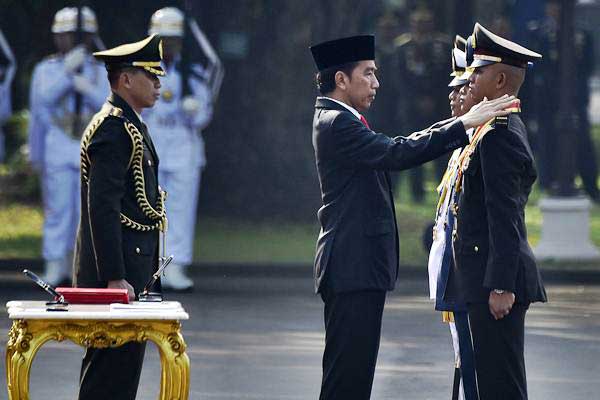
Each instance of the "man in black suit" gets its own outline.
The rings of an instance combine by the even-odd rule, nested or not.
[[[112,93],[100,111],[94,117],[84,132],[81,147],[81,200],[82,210],[76,246],[75,271],[76,285],[80,287],[126,288],[132,301],[157,269],[159,233],[165,226],[164,194],[158,186],[158,160],[152,141],[140,116],[143,108],[152,107],[159,96],[160,83],[158,77],[165,74],[160,65],[160,38],[154,35],[144,40],[93,54],[106,63]],[[130,342],[118,347],[103,349],[88,348],[83,360],[80,380],[79,399],[116,399],[135,400],[145,349],[144,343]]]
[[[322,96],[317,98],[312,137],[320,183],[323,205],[317,214],[322,228],[317,243],[315,266],[316,292],[320,294],[325,304],[324,315],[326,334],[326,342],[323,360],[323,377],[320,399],[369,400],[379,345],[381,322],[386,292],[394,288],[398,270],[398,233],[388,170],[406,169],[426,162],[468,143],[468,137],[465,130],[478,125],[495,116],[508,114],[503,109],[513,100],[507,96],[494,102],[485,102],[460,118],[442,121],[427,129],[407,137],[390,138],[384,134],[373,132],[360,112],[369,109],[379,86],[374,59],[374,36],[364,35],[329,41],[310,47],[318,70],[317,85]]]
[[[496,118],[477,128],[474,132],[464,157],[460,161],[459,171],[463,176],[459,180],[453,208],[458,215],[453,238],[455,264],[445,296],[448,301],[457,300],[466,302],[472,336],[480,400],[514,400],[527,399],[524,353],[524,318],[530,302],[546,301],[546,295],[534,257],[528,243],[524,217],[525,206],[536,176],[535,166],[525,127],[519,115],[520,103],[516,101],[509,116]],[[528,63],[541,58],[541,55],[500,37],[476,23],[473,35],[467,40],[467,54],[472,53],[468,95],[474,103],[485,98],[494,99],[507,94],[516,96],[523,81]]]

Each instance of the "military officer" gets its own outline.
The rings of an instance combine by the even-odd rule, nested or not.
[[[443,121],[430,128],[407,137],[390,138],[384,134],[373,132],[361,113],[369,109],[379,86],[374,59],[374,35],[361,35],[324,42],[310,47],[318,71],[317,86],[321,95],[316,101],[312,135],[323,205],[318,213],[321,229],[317,242],[315,261],[315,285],[324,302],[324,316],[326,335],[323,363],[323,375],[320,400],[364,400],[370,397],[379,344],[382,314],[387,291],[394,288],[398,270],[398,233],[388,170],[406,169],[423,163],[469,143],[465,130],[480,124],[496,115],[507,115],[502,109],[512,100],[508,97],[482,104],[477,111],[472,111],[456,119]]]
[[[45,280],[51,284],[56,285],[71,278],[72,254],[79,215],[79,146],[84,125],[102,104],[109,93],[104,67],[92,58],[88,51],[97,29],[97,23],[93,11],[87,7],[82,8],[81,30],[83,34],[83,44],[76,47],[76,32],[78,28],[78,8],[66,7],[56,13],[51,27],[58,53],[47,57],[35,66],[31,82],[30,100],[29,151],[30,161],[41,174],[44,214],[42,253],[45,263]],[[77,100],[80,104],[79,116],[76,111]]]
[[[389,76],[393,74],[391,81],[397,84],[395,92],[397,97],[397,112],[387,118],[394,118],[396,124],[400,124],[410,131],[415,131],[428,124],[433,120],[448,117],[447,105],[444,99],[446,93],[443,88],[446,84],[447,64],[447,48],[453,45],[451,38],[444,34],[435,30],[434,16],[431,10],[424,5],[420,5],[410,14],[409,23],[410,31],[395,38],[397,70],[384,72]],[[412,168],[409,173],[411,192],[414,201],[422,201],[424,196],[424,167]],[[441,157],[434,161],[436,179],[440,179],[449,158]]]
[[[81,221],[78,229],[74,267],[77,287],[127,288],[130,299],[134,299],[157,269],[159,246],[159,231],[165,230],[166,218],[164,201],[165,195],[158,186],[158,158],[149,133],[140,115],[142,109],[152,107],[160,95],[160,83],[158,77],[165,74],[161,66],[161,45],[159,36],[153,35],[141,41],[94,53],[95,57],[105,62],[112,93],[108,99],[86,128],[81,141]],[[119,347],[103,349],[87,348],[82,364],[78,399],[135,399],[144,355],[145,344],[136,342],[131,342]]]
[[[163,188],[170,194],[168,252],[174,255],[174,259],[164,277],[162,283],[164,289],[184,291],[193,289],[193,281],[187,276],[185,270],[192,262],[197,203],[201,174],[206,162],[204,143],[201,131],[211,122],[213,111],[213,104],[218,94],[222,70],[221,64],[209,42],[198,28],[193,31],[196,38],[207,60],[206,64],[192,63],[182,57],[181,53],[185,22],[184,14],[176,7],[165,7],[152,14],[148,34],[159,34],[163,39],[164,50],[163,64],[167,74],[162,80],[161,97],[151,112],[144,114],[148,127],[152,131],[157,151],[162,161],[159,179]]]
[[[530,24],[531,41],[545,56],[538,66],[531,95],[537,104],[532,116],[539,127],[538,150],[539,183],[545,189],[552,189],[559,176],[557,159],[559,155],[558,151],[560,118],[560,90],[556,82],[560,67],[559,49],[560,41],[559,24],[562,2],[558,0],[548,0],[545,5],[545,17],[541,24]],[[574,66],[577,79],[573,80],[575,95],[573,99],[573,131],[576,136],[575,145],[577,174],[579,174],[583,188],[593,201],[600,202],[600,192],[598,184],[598,162],[592,135],[588,112],[590,97],[590,78],[594,75],[595,63],[593,36],[589,33],[575,26],[573,45]]]
[[[524,353],[524,322],[526,312],[531,302],[546,301],[546,294],[535,260],[528,242],[524,218],[525,206],[536,176],[533,156],[528,142],[526,129],[519,115],[520,108],[517,102],[508,116],[495,118],[480,126],[473,132],[471,140],[459,162],[457,182],[452,207],[456,212],[456,226],[453,233],[453,247],[455,262],[444,297],[446,301],[459,301],[467,304],[473,344],[479,394],[481,399],[527,399]],[[494,99],[507,94],[516,95],[525,77],[525,70],[529,62],[540,59],[541,55],[496,35],[477,23],[467,45],[467,53],[472,52],[468,95],[474,103],[484,98]]]
[[[450,159],[446,171],[438,188],[439,198],[435,222],[433,226],[433,239],[428,262],[430,293],[430,298],[435,300],[435,309],[442,312],[442,319],[449,324],[455,356],[455,364],[454,383],[452,393],[452,400],[478,400],[473,355],[466,305],[459,302],[448,302],[443,299],[450,271],[453,267],[452,244],[452,233],[455,223],[455,216],[451,209],[458,170],[459,160],[464,148],[455,150]],[[450,74],[453,78],[448,86],[451,90],[448,96],[452,117],[458,117],[469,111],[473,104],[465,104],[461,107],[460,100],[460,92],[468,82],[466,71],[467,62],[465,53],[466,43],[465,39],[457,35],[455,39],[455,44],[451,54],[453,72]],[[466,133],[472,136],[472,129]]]
[[[0,31],[0,163],[4,162],[5,158],[5,149],[4,134],[2,130],[2,126],[12,113],[11,96],[11,86],[16,67],[14,56],[11,49],[6,40],[1,30]]]

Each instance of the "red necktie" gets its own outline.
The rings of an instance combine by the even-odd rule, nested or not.
[[[370,127],[366,119],[363,115],[360,115],[360,120],[369,130],[370,128]]]

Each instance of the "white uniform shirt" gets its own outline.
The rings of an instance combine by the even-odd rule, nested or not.
[[[204,144],[201,131],[211,120],[213,111],[212,102],[212,95],[204,80],[204,71],[200,65],[192,65],[192,72],[188,78],[191,94],[200,104],[200,109],[192,116],[186,114],[182,108],[183,97],[181,79],[181,74],[172,63],[167,69],[163,64],[167,74],[160,78],[161,86],[161,96],[153,108],[144,110],[143,115],[151,135],[159,157],[161,170],[173,172],[193,167],[203,167],[206,163]]]
[[[110,89],[104,65],[98,62],[89,56],[83,64],[82,74],[93,86],[93,92],[82,94],[80,127],[80,132],[72,132],[75,106],[75,91],[73,85],[73,74],[66,70],[64,66],[64,58],[59,56],[50,56],[38,63],[34,70],[31,82],[30,99],[30,117],[29,136],[30,160],[35,164],[50,166],[60,166],[69,165],[77,168],[80,163],[80,139],[85,128],[93,116],[100,108],[110,93]]]

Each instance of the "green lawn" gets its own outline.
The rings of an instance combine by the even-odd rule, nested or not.
[[[215,218],[200,218],[197,228],[196,249],[196,262],[267,263],[311,263],[314,255],[315,240],[318,233],[318,224],[296,224],[276,222],[260,224]],[[0,208],[0,258],[29,258],[40,257],[41,233],[43,218],[40,208],[34,205],[3,204]],[[405,187],[401,186],[398,192],[396,205],[401,247],[401,262],[405,265],[426,265],[426,256],[421,243],[424,226],[431,220],[436,201],[432,183],[430,182],[425,202],[420,205],[410,201]],[[541,214],[537,205],[540,195],[536,189],[530,199],[530,204],[527,210],[527,221],[530,241],[534,244],[539,240],[541,221]],[[591,232],[593,242],[600,247],[600,207],[592,207]]]

